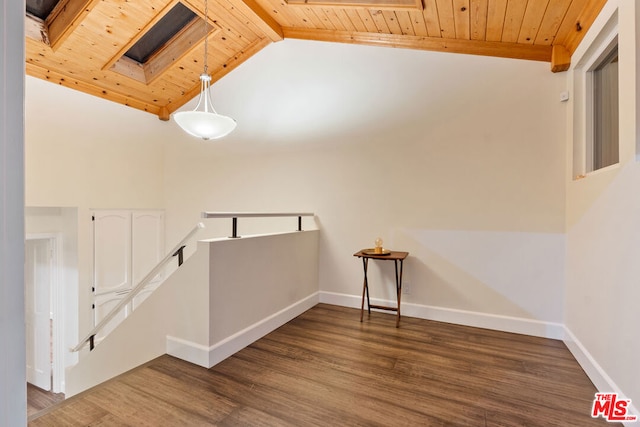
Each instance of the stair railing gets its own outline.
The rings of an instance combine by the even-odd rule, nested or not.
[[[94,340],[96,335],[144,288],[161,270],[174,256],[179,256],[179,266],[183,262],[182,252],[188,241],[201,229],[205,227],[203,223],[198,223],[173,249],[169,251],[165,257],[126,295],[95,327],[74,347],[70,351],[75,352],[80,350],[88,343],[92,351],[95,346]]]
[[[276,213],[242,212],[202,212],[202,218],[232,218],[232,234],[229,238],[237,238],[242,237],[237,234],[237,222],[238,218],[245,217],[263,218],[270,217],[298,217],[298,226],[297,231],[302,231],[302,217],[314,216],[314,213]]]

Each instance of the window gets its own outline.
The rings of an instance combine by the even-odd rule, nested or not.
[[[142,64],[146,63],[149,58],[161,48],[173,37],[177,34],[188,24],[198,16],[190,9],[178,2],[173,8],[141,37],[124,55]]]
[[[601,29],[583,41],[571,58],[575,65],[573,74],[573,125],[573,179],[580,179],[591,173],[620,163],[619,136],[619,83],[618,62],[619,58],[618,39],[618,13],[616,9]]]
[[[56,6],[59,0],[26,0],[26,12],[31,15],[35,16],[43,20],[45,20]]]
[[[174,6],[155,22],[154,21],[147,27],[142,29],[139,36],[123,47],[103,68],[131,78],[147,85],[152,84],[154,80],[184,57],[200,47],[200,41],[204,39],[203,19],[181,2],[177,2]],[[220,27],[207,23],[207,33],[210,37],[220,31]],[[199,84],[196,79],[195,84]]]
[[[619,126],[618,79],[618,56],[617,39],[614,43],[605,50],[589,71],[591,75],[589,79],[592,104],[590,109],[592,126],[587,153],[587,173],[615,164],[619,162]]]

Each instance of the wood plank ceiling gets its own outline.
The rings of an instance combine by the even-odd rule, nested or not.
[[[553,72],[566,70],[570,66],[571,55],[607,0],[208,0],[208,69],[214,83],[270,43],[289,38],[360,44],[472,54],[549,62]],[[204,17],[204,0],[59,0],[51,12],[41,19],[26,13],[26,73],[31,75],[157,115],[163,120],[198,94],[204,54],[204,26],[201,19],[195,19],[164,44],[142,64],[123,55],[179,2],[200,17]]]

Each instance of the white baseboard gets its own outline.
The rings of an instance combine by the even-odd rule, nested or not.
[[[316,292],[309,296],[285,308],[258,322],[215,344],[209,348],[209,367],[213,366],[266,335],[319,303],[319,294]]]
[[[178,338],[167,336],[167,354],[198,365],[209,368],[227,358],[313,307],[319,302],[319,293],[315,292],[307,297],[240,331],[209,347]]]
[[[170,336],[166,336],[166,353],[172,356],[203,367],[209,368],[208,361],[209,347],[190,341]]]
[[[608,375],[571,331],[565,325],[565,344],[593,383],[599,392],[610,392],[617,393],[622,398],[626,398],[624,394],[612,379]],[[630,414],[640,417],[640,413],[636,408],[632,400],[629,410]],[[627,422],[623,425],[630,427],[634,426],[637,427],[639,426],[638,422]]]
[[[469,326],[555,339],[565,339],[564,326],[559,323],[541,321],[537,320],[506,316],[439,307],[402,302],[401,307],[401,314],[405,316]],[[357,308],[361,307],[362,296],[324,292],[320,292],[320,302],[336,305]],[[371,304],[382,305],[395,305],[395,301],[391,301],[376,299],[371,299]]]

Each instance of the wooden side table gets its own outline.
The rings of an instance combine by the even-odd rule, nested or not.
[[[375,254],[372,249],[364,249],[355,253],[354,256],[363,259],[364,277],[360,321],[363,321],[364,306],[365,294],[367,302],[368,311],[369,315],[372,308],[393,311],[397,313],[396,327],[399,327],[401,312],[400,307],[401,301],[402,281],[403,261],[409,254],[408,252],[394,251],[390,251],[385,254]],[[370,259],[379,260],[390,260],[394,261],[395,269],[397,307],[374,305],[370,305],[369,295],[368,280],[367,276],[368,262]]]

